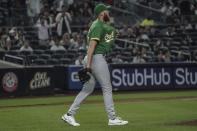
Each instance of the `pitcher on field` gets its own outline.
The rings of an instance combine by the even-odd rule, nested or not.
[[[109,24],[110,18],[108,9],[109,7],[103,4],[99,4],[94,8],[94,12],[97,17],[97,18],[92,24],[89,30],[88,35],[88,41],[89,45],[86,57],[84,59],[84,68],[82,72],[86,74],[87,72],[88,76],[89,77],[83,77],[80,79],[87,78],[87,81],[84,81],[83,88],[80,92],[75,99],[73,103],[70,107],[67,113],[62,116],[62,119],[69,124],[73,126],[80,126],[80,124],[75,121],[74,116],[79,108],[81,103],[85,100],[85,98],[93,92],[95,86],[96,80],[98,81],[102,88],[104,100],[105,108],[109,119],[108,124],[109,125],[125,125],[129,122],[123,120],[119,117],[117,117],[114,107],[114,104],[112,96],[112,87],[110,77],[110,75],[107,63],[105,59],[105,55],[111,52],[113,44],[115,39],[116,31],[114,27],[113,27]]]

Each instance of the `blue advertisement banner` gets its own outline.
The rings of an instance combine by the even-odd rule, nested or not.
[[[77,74],[79,70],[83,68],[83,66],[79,66],[71,65],[69,67],[68,65],[67,72],[67,83],[68,81],[67,85],[69,90],[81,90],[83,86],[81,82],[79,81],[78,74]],[[99,89],[100,87],[99,83],[97,81],[95,88],[95,89]]]
[[[83,85],[82,84],[79,80],[77,73],[82,67],[83,66],[68,66],[67,71],[66,71],[68,75],[67,80],[68,85],[68,89],[76,90],[80,90],[81,89]]]
[[[196,63],[182,63],[184,64],[176,63],[168,63],[166,64],[144,64],[136,65],[138,64],[118,65],[111,65],[109,66],[111,77],[111,81],[113,89],[114,90],[128,90],[149,89],[165,89],[186,88],[197,88],[197,68]],[[68,75],[71,77],[68,77],[68,89],[73,90],[79,90],[83,87],[79,80],[77,75],[77,71],[83,67],[81,66],[69,66],[68,69]],[[99,83],[98,85],[97,83],[96,88],[100,88]]]

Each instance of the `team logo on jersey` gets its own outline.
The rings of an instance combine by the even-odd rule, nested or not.
[[[114,32],[112,30],[111,34],[106,34],[104,38],[107,43],[108,43],[113,40],[114,40]]]
[[[4,90],[11,93],[12,92],[13,92],[17,89],[18,85],[18,79],[16,75],[12,72],[7,72],[9,73],[6,73],[3,77],[2,81],[3,87]]]

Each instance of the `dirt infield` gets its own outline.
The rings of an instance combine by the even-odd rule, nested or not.
[[[124,103],[129,102],[138,102],[153,101],[169,100],[178,100],[176,99],[183,100],[196,100],[197,98],[197,96],[181,96],[179,97],[156,97],[140,98],[134,98],[120,99],[116,99],[113,101],[118,102]],[[49,103],[36,104],[20,105],[3,106],[0,106],[0,109],[7,109],[14,108],[29,107],[36,107],[49,106],[64,105],[69,105],[74,101],[69,101],[65,102],[61,102]],[[83,103],[88,104],[101,104],[104,102],[101,100],[87,100]],[[197,123],[197,120],[196,121]]]
[[[197,126],[197,119],[195,120],[183,121],[175,123],[174,125],[178,125],[187,126]]]

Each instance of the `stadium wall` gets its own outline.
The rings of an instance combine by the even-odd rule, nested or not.
[[[174,89],[197,89],[197,63],[167,63],[163,64],[155,63],[149,64],[129,64],[121,65],[113,64],[109,65],[113,90],[117,91],[120,90],[151,90]],[[47,95],[57,93],[61,93],[65,92],[69,90],[79,90],[83,87],[79,80],[77,75],[77,71],[83,66],[71,66],[57,66],[35,67],[13,68],[8,68],[0,69],[0,96],[15,96],[38,95]],[[101,88],[97,82],[96,89]]]

